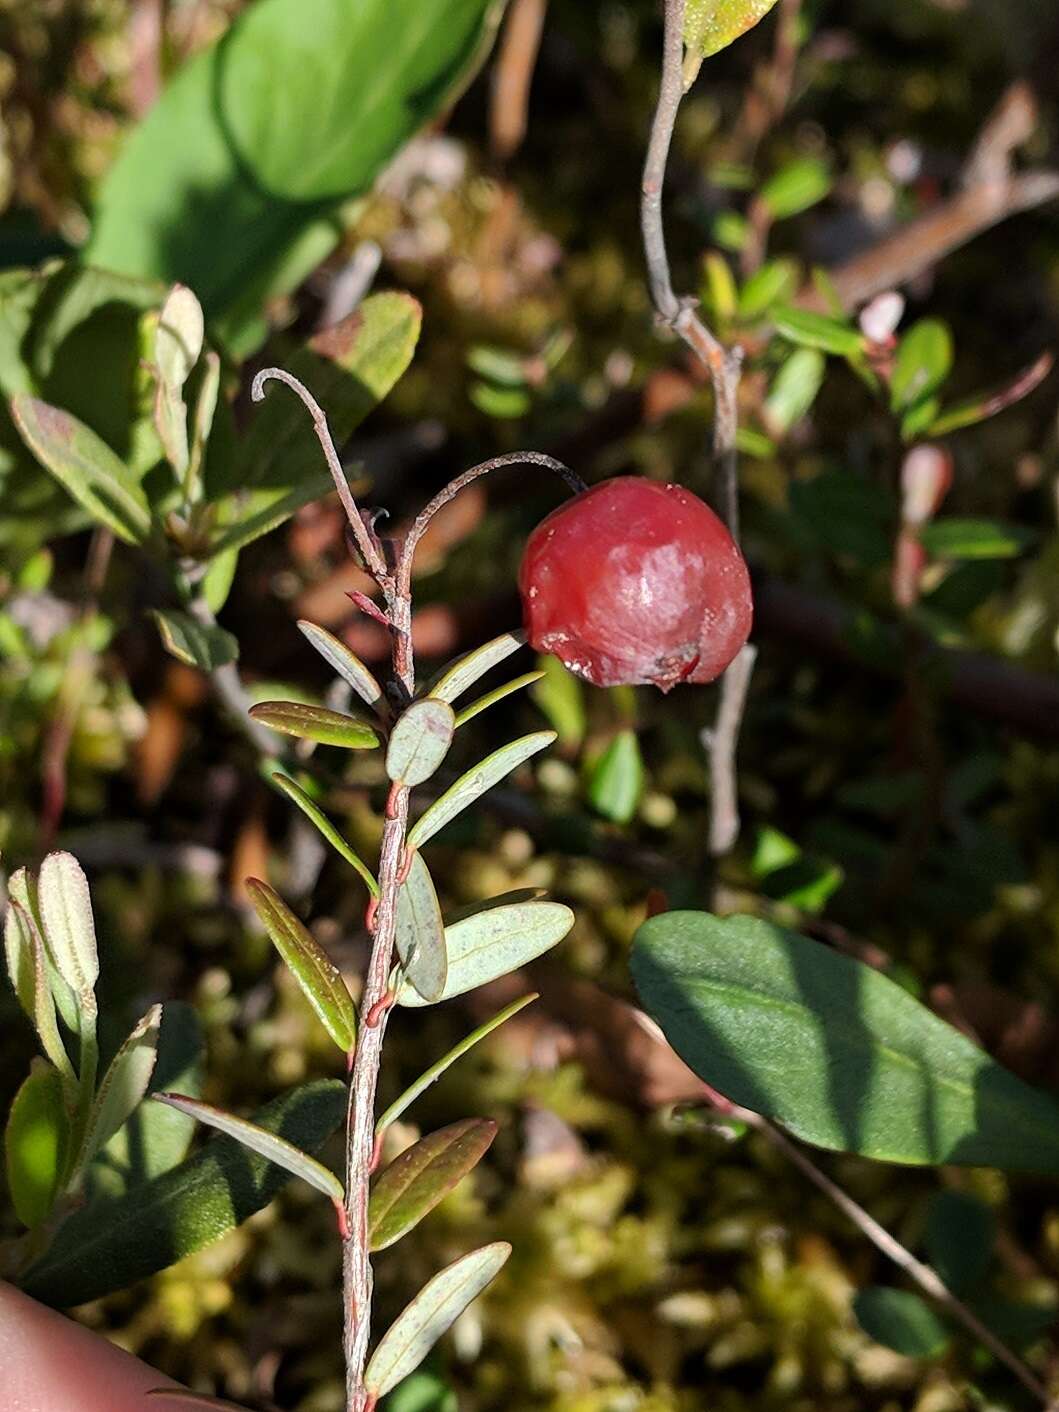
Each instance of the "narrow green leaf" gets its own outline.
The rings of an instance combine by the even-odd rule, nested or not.
[[[918,532],[920,541],[929,554],[947,558],[977,560],[1014,558],[1024,552],[1036,539],[1034,531],[1019,526],[986,519],[971,519],[948,517],[923,525]]]
[[[356,1033],[356,1009],[341,974],[309,931],[271,887],[257,879],[251,878],[244,883],[252,905],[283,960],[288,966],[317,1016],[339,1049],[348,1054],[354,1048]]]
[[[382,688],[372,673],[344,643],[325,629],[306,620],[299,620],[298,627],[310,643],[339,676],[343,678],[370,707],[377,708],[384,704]]]
[[[25,868],[18,868],[11,876],[8,882],[9,906],[5,917],[4,936],[5,960],[10,983],[23,1011],[29,1019],[35,1020],[35,975],[31,928],[32,916],[29,888],[29,876]],[[20,911],[27,914],[21,917]]]
[[[778,332],[793,343],[843,357],[854,356],[862,350],[864,342],[862,334],[854,327],[841,319],[790,306],[773,309],[772,317]]]
[[[773,220],[785,219],[802,213],[823,200],[831,190],[832,180],[827,164],[818,158],[808,157],[790,161],[761,187],[759,196]]]
[[[503,634],[460,658],[445,668],[427,691],[430,696],[451,703],[490,670],[515,652],[526,643],[525,633],[511,632]]]
[[[437,1341],[495,1277],[510,1255],[512,1247],[506,1242],[496,1242],[465,1255],[434,1276],[406,1308],[382,1338],[370,1360],[365,1373],[365,1387],[377,1396],[384,1396],[420,1364]]]
[[[151,532],[150,511],[143,491],[128,469],[94,431],[76,417],[32,396],[21,394],[12,398],[10,406],[12,417],[25,443],[42,464],[92,518],[109,529],[120,539],[131,544],[143,543]]]
[[[747,279],[739,293],[737,313],[741,320],[750,322],[764,316],[777,301],[787,303],[796,292],[801,278],[800,267],[796,261],[789,259],[777,259],[768,262]]]
[[[101,1201],[73,1214],[63,1225],[62,1236],[29,1270],[20,1283],[29,1295],[60,1307],[81,1304],[145,1278],[221,1238],[267,1204],[288,1180],[288,1173],[233,1140],[220,1137],[166,1173],[113,1200]],[[346,1086],[337,1080],[316,1082],[288,1092],[254,1114],[254,1124],[279,1134],[298,1147],[316,1151],[337,1128],[346,1113]]]
[[[448,971],[445,930],[440,906],[430,873],[420,853],[415,852],[408,875],[397,895],[396,946],[406,977],[424,1001],[435,1002],[444,994]]]
[[[576,751],[583,741],[587,728],[587,717],[584,701],[584,688],[582,682],[553,655],[538,657],[538,666],[543,672],[543,677],[530,694],[557,734],[562,746],[569,751]]]
[[[204,625],[189,614],[180,611],[153,609],[152,613],[165,648],[177,660],[207,673],[238,659],[239,647],[237,639],[230,633],[216,625]]]
[[[423,1138],[403,1153],[376,1178],[372,1186],[369,1209],[369,1241],[371,1251],[380,1251],[395,1243],[424,1218],[479,1162],[496,1135],[497,1123],[484,1119],[466,1119],[448,1126]]]
[[[458,729],[479,714],[517,691],[538,682],[545,674],[543,670],[536,670],[524,674],[500,686],[478,698],[456,715],[455,725]]]
[[[42,1224],[50,1214],[60,1188],[67,1137],[67,1123],[62,1080],[56,1069],[40,1064],[21,1085],[10,1108],[5,1131],[5,1156],[8,1187],[16,1214],[24,1225],[32,1229]]]
[[[156,1003],[140,1020],[116,1054],[102,1080],[90,1116],[78,1165],[89,1161],[122,1128],[145,1097],[155,1068],[162,1016],[162,1006]]]
[[[234,1139],[246,1148],[303,1180],[330,1197],[335,1203],[341,1203],[344,1197],[342,1184],[330,1169],[276,1133],[187,1096],[170,1093],[156,1093],[152,1098],[184,1113]]]
[[[20,868],[9,880],[9,909],[5,925],[5,937],[12,977],[20,1000],[33,1024],[45,1055],[62,1076],[68,1087],[68,1098],[72,1098],[76,1088],[76,1075],[57,1025],[55,990],[70,995],[69,988],[55,970],[45,946],[34,909],[34,895],[27,871]]]
[[[786,433],[809,412],[823,383],[826,372],[826,357],[817,349],[801,348],[794,351],[777,372],[765,403],[766,422],[779,433]]]
[[[278,770],[269,775],[271,780],[310,820],[321,834],[354,869],[364,882],[373,897],[379,897],[379,887],[374,875],[311,798],[291,777]]]
[[[1059,1103],[1018,1079],[884,975],[821,944],[749,916],[718,918],[697,912],[670,912],[648,920],[637,932],[632,955],[632,972],[643,1002],[677,1052],[707,1082],[738,1103],[784,1124],[795,1135],[818,1146],[900,1163],[986,1165],[1015,1170],[1059,1172]]]
[[[575,921],[573,912],[565,905],[548,901],[532,901],[512,905],[500,906],[473,915],[446,927],[445,935],[448,958],[448,976],[441,1000],[447,1000],[509,973],[539,957],[565,937]],[[409,1008],[421,1007],[427,1003],[407,981],[398,991],[398,1003]]]
[[[951,1334],[947,1325],[921,1297],[913,1293],[886,1287],[870,1287],[858,1291],[853,1300],[854,1313],[863,1330],[876,1342],[906,1357],[922,1359],[936,1358],[944,1353],[951,1341]]]
[[[1051,372],[1055,361],[1053,353],[1045,352],[1032,364],[999,388],[977,394],[945,409],[929,427],[929,436],[939,437],[983,421],[997,415],[1030,395]]]
[[[932,397],[947,379],[953,365],[953,345],[951,333],[947,325],[936,319],[923,319],[914,324],[900,340],[895,357],[891,386],[891,407],[897,413],[905,412]]]
[[[451,1386],[435,1373],[421,1369],[402,1381],[388,1397],[384,1405],[384,1412],[459,1412],[456,1395]]]
[[[60,975],[78,997],[82,1011],[94,1015],[96,1011],[94,989],[99,973],[98,952],[90,894],[87,879],[78,861],[69,852],[57,851],[46,856],[40,868],[38,883],[39,906],[48,950]]]
[[[426,697],[409,704],[391,730],[386,757],[386,769],[390,778],[411,787],[417,786],[431,777],[441,765],[450,748],[455,728],[455,716],[451,706],[444,700]]]
[[[477,1028],[426,1070],[381,1115],[376,1124],[376,1134],[381,1133],[401,1116],[424,1091],[440,1078],[449,1067],[502,1024],[538,998],[538,993],[532,992],[513,1002],[489,1020]]]
[[[350,749],[362,749],[376,747],[380,742],[380,737],[372,725],[362,719],[317,705],[285,701],[272,701],[258,704],[250,708],[249,715],[275,731],[299,738]]]
[[[619,824],[628,824],[634,816],[643,792],[645,775],[642,757],[635,732],[627,729],[620,732],[608,745],[591,771],[588,783],[588,798],[593,808],[606,819]]]
[[[484,794],[503,778],[534,754],[547,747],[555,738],[554,731],[540,731],[523,737],[499,749],[462,776],[426,810],[409,832],[408,844],[412,849],[421,847],[454,817]]]

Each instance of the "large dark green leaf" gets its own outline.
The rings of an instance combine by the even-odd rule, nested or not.
[[[1059,1172],[1059,1103],[1022,1082],[884,975],[824,946],[759,919],[744,916],[722,919],[698,912],[672,912],[650,919],[638,930],[631,965],[642,1000],[679,1054],[707,1082],[736,1102],[783,1123],[794,1134],[819,1146],[901,1163],[987,1165],[1018,1170]]]
[[[293,288],[328,252],[338,238],[337,210],[342,201],[364,192],[402,144],[442,110],[472,73],[496,24],[498,0],[257,0],[218,43],[185,65],[127,143],[102,188],[88,257],[98,265],[132,274],[184,281],[194,289],[212,320],[222,319],[244,338],[267,296]]]
[[[68,1219],[49,1250],[29,1270],[21,1283],[27,1292],[46,1302],[65,1308],[97,1298],[156,1272],[216,1240],[264,1207],[289,1179],[289,1174],[227,1137],[216,1137],[194,1156],[158,1178],[113,1201],[101,1201]],[[345,1111],[346,1089],[339,1081],[318,1081],[287,1093],[254,1114],[255,1123],[305,1150],[316,1150],[335,1131]]]

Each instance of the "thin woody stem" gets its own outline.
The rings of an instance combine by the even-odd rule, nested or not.
[[[685,0],[665,0],[665,22],[661,83],[642,177],[641,224],[651,298],[660,322],[675,331],[706,367],[713,387],[715,407],[713,449],[717,480],[716,500],[728,528],[737,543],[739,536],[738,474],[737,454],[738,396],[743,350],[725,348],[699,316],[695,299],[678,297],[673,289],[665,236],[662,198],[674,128],[685,89],[683,68]],[[721,679],[719,708],[714,728],[706,733],[711,779],[710,851],[717,857],[729,851],[738,837],[736,751],[754,658],[753,650],[746,647]]]

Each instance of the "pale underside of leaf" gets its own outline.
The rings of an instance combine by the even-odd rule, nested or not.
[[[83,1007],[95,1011],[94,988],[99,972],[98,951],[88,881],[78,861],[69,852],[50,853],[41,864],[38,882],[38,897],[45,938],[51,956],[61,976],[78,996]]]
[[[426,810],[409,832],[408,845],[412,848],[419,848],[464,809],[473,803],[503,778],[532,756],[552,743],[556,737],[554,731],[541,731],[525,736],[499,749],[462,776]]]
[[[342,1202],[344,1195],[342,1184],[328,1168],[284,1139],[250,1122],[183,1095],[160,1093],[152,1096],[156,1101],[163,1102],[234,1139],[274,1164],[303,1179],[338,1203]]]
[[[162,1015],[162,1005],[156,1004],[142,1017],[115,1056],[102,1080],[90,1117],[83,1148],[82,1162],[90,1160],[128,1120],[146,1095],[155,1066]]]
[[[343,642],[325,629],[307,620],[299,620],[298,627],[309,642],[338,675],[342,677],[358,694],[367,705],[374,708],[383,702],[383,690],[373,674]]]
[[[511,1253],[511,1246],[505,1242],[496,1242],[465,1255],[433,1277],[401,1314],[383,1337],[370,1360],[365,1375],[365,1386],[378,1397],[385,1395],[420,1364],[438,1340],[499,1272]]]
[[[423,1000],[430,1002],[438,1000],[444,993],[448,972],[445,931],[440,905],[429,870],[419,852],[413,855],[408,875],[398,892],[396,915],[396,947],[406,976]]]
[[[448,702],[427,697],[411,703],[395,724],[391,733],[386,756],[386,766],[389,777],[411,788],[421,784],[434,774],[443,761],[451,744],[455,727],[455,716]]]

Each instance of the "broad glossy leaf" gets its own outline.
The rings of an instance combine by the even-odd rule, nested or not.
[[[643,792],[645,776],[643,762],[636,733],[627,729],[620,732],[609,744],[591,770],[588,785],[588,798],[596,812],[613,823],[628,824],[634,816]]]
[[[371,724],[359,718],[321,706],[298,702],[272,701],[258,704],[250,708],[249,714],[256,720],[278,732],[299,738],[350,749],[372,748],[380,743],[378,734]]]
[[[444,669],[429,688],[428,695],[451,703],[491,669],[506,659],[526,643],[525,635],[522,631],[503,634],[461,657]]]
[[[179,661],[207,673],[236,660],[239,655],[238,641],[232,634],[216,625],[203,625],[189,614],[179,611],[154,609],[152,613],[165,649]]]
[[[420,1364],[438,1340],[499,1272],[511,1253],[511,1246],[506,1242],[496,1242],[465,1255],[433,1277],[401,1314],[380,1341],[367,1366],[364,1382],[369,1391],[379,1396],[385,1395]]]
[[[700,60],[713,54],[726,47],[759,22],[776,5],[776,0],[686,0],[684,39],[690,55]]]
[[[379,895],[379,887],[375,877],[318,806],[294,780],[280,771],[274,771],[269,778],[310,820],[321,834],[354,869],[362,879],[374,898]]]
[[[79,998],[82,1009],[95,1013],[94,989],[99,973],[98,952],[90,894],[87,879],[78,861],[69,852],[57,851],[46,856],[39,871],[38,886],[39,908],[49,952],[61,977]]]
[[[237,453],[207,467],[206,499],[217,504],[218,526],[212,552],[242,547],[282,522],[301,506],[332,490],[332,482],[306,409],[288,389],[272,383],[263,402],[255,409],[246,436],[239,441]],[[385,397],[410,363],[421,329],[422,311],[417,301],[405,293],[387,292],[369,296],[344,322],[314,337],[306,347],[283,359],[285,368],[303,382],[325,410],[336,445],[342,446],[366,415]]]
[[[887,1287],[870,1287],[858,1291],[853,1300],[853,1311],[863,1330],[875,1341],[906,1357],[924,1359],[937,1357],[945,1351],[951,1341],[951,1331],[943,1320],[923,1298],[914,1293]]]
[[[270,886],[251,877],[245,884],[248,895],[265,929],[329,1035],[343,1053],[348,1053],[354,1048],[356,1033],[356,1009],[341,974],[309,931]]]
[[[21,1085],[10,1108],[5,1131],[5,1156],[8,1188],[16,1214],[25,1226],[33,1228],[43,1223],[50,1213],[60,1188],[67,1138],[67,1126],[62,1079],[55,1069],[41,1064]]]
[[[411,703],[399,717],[390,734],[386,757],[386,769],[390,778],[411,787],[421,784],[431,777],[441,765],[450,748],[455,728],[455,716],[451,706],[443,700],[427,697]]]
[[[415,852],[408,875],[398,892],[395,935],[396,947],[406,977],[424,1001],[434,1002],[444,994],[448,971],[445,930],[438,898],[429,870],[420,853]]]
[[[448,1126],[421,1139],[392,1162],[372,1183],[369,1210],[369,1240],[372,1251],[379,1251],[393,1244],[422,1220],[479,1162],[496,1135],[497,1123],[484,1119],[466,1119]]]
[[[465,724],[479,714],[519,690],[538,682],[545,674],[543,670],[536,670],[515,678],[477,699],[458,713],[454,722],[457,728]]]
[[[409,847],[420,848],[454,817],[484,794],[503,778],[534,754],[547,747],[555,738],[555,731],[541,731],[525,736],[497,750],[461,777],[429,807],[411,829],[408,836]]]
[[[1059,1103],[1015,1077],[883,974],[829,948],[759,919],[743,916],[722,919],[698,912],[670,912],[651,919],[638,929],[631,967],[643,1003],[682,1058],[707,1082],[736,1102],[784,1124],[794,1135],[819,1146],[901,1163],[987,1165],[1016,1170],[1059,1172]]]
[[[789,306],[783,306],[772,310],[772,317],[778,331],[791,342],[835,355],[847,357],[855,355],[862,350],[864,343],[863,335],[853,326],[839,318]]]
[[[299,620],[298,627],[309,642],[339,676],[343,678],[370,707],[377,707],[383,702],[383,691],[373,674],[343,642],[325,629],[306,620]]]
[[[143,1102],[91,1162],[85,1175],[88,1200],[113,1199],[164,1174],[185,1159],[196,1125],[193,1119],[164,1105]],[[201,1025],[192,1006],[179,1002],[165,1002],[155,1064],[147,1092],[173,1090],[196,1097],[202,1094],[204,1043]]]
[[[146,1096],[155,1067],[162,1016],[162,1006],[156,1003],[139,1021],[114,1057],[101,1082],[90,1116],[82,1153],[77,1164],[89,1160],[123,1127]]]
[[[185,64],[143,122],[132,132],[102,185],[88,255],[92,263],[122,272],[183,280],[195,289],[211,319],[223,318],[246,347],[249,321],[258,315],[265,299],[293,289],[339,239],[338,207],[366,190],[404,142],[446,108],[479,60],[498,14],[493,0],[300,0],[260,0],[241,15],[220,41]]]
[[[23,394],[11,399],[11,414],[23,440],[40,462],[90,516],[128,544],[138,544],[147,539],[151,530],[150,512],[143,490],[124,464],[90,427],[71,414],[34,397]]]
[[[344,1198],[343,1186],[333,1172],[307,1153],[274,1132],[185,1095],[159,1093],[152,1096],[155,1101],[162,1102],[235,1140],[251,1151],[309,1183],[339,1204]]]
[[[225,1235],[267,1204],[288,1179],[288,1173],[233,1140],[221,1137],[208,1143],[200,1152],[163,1175],[113,1200],[98,1202],[68,1218],[61,1236],[19,1281],[26,1292],[47,1303],[67,1307],[95,1299],[163,1269]],[[254,1123],[279,1134],[299,1148],[317,1150],[341,1123],[346,1107],[346,1086],[338,1081],[321,1081],[290,1091],[255,1113]]]
[[[573,912],[563,904],[547,901],[533,901],[482,911],[448,926],[445,933],[448,956],[448,976],[441,1000],[447,1000],[509,973],[537,958],[565,937],[575,921]],[[414,1009],[427,1003],[407,981],[398,990],[398,1003]]]
[[[429,1087],[455,1062],[507,1020],[539,997],[534,991],[513,1002],[462,1040],[431,1066],[390,1105],[379,1118],[376,1125],[376,1132],[381,1133],[401,1116],[414,1101]]]

